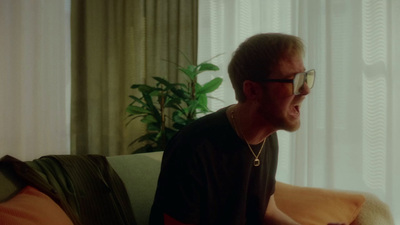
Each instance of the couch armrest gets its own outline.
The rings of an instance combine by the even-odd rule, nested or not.
[[[394,225],[394,223],[389,207],[382,201],[374,195],[370,193],[318,188],[296,186],[277,182],[275,194],[276,203],[279,208],[294,219],[302,224],[312,225],[327,224],[332,223],[358,225]]]

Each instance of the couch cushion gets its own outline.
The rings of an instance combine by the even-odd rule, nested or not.
[[[51,198],[34,188],[30,186],[26,186],[25,188],[21,190],[18,194],[6,202],[0,203],[0,224],[27,225],[52,225],[56,224],[61,225],[73,225],[72,221],[69,218],[65,213]]]
[[[302,224],[312,225],[329,224],[329,223],[348,224],[352,223],[360,211],[365,199],[363,195],[359,194],[345,192],[325,189],[295,186],[277,182],[275,196],[276,204],[280,209],[298,222]]]

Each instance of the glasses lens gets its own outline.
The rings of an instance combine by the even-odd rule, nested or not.
[[[307,84],[310,89],[313,88],[315,79],[315,70],[311,70],[307,72],[307,76],[306,81]]]
[[[296,75],[293,81],[293,92],[296,96],[297,95],[301,94],[301,90],[303,87],[305,82],[306,83],[307,83],[308,88],[310,89],[314,86],[315,74],[315,70],[311,70],[306,72],[296,74]]]
[[[304,83],[305,79],[306,73],[299,73],[295,75],[293,82],[293,92],[295,95],[299,95],[300,94],[300,90]]]

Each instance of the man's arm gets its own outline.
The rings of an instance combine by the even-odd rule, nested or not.
[[[275,202],[274,195],[272,195],[269,201],[269,203],[264,218],[265,224],[284,225],[301,225],[295,221],[290,217],[280,210],[277,206]]]

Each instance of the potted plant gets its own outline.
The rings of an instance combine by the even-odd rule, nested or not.
[[[133,84],[130,89],[136,89],[140,91],[140,96],[128,96],[133,100],[126,109],[131,121],[137,119],[146,124],[146,133],[138,138],[131,142],[131,145],[137,142],[146,142],[144,146],[136,150],[135,153],[141,152],[160,151],[164,150],[168,141],[178,130],[197,119],[198,114],[210,112],[209,108],[207,107],[208,97],[207,95],[217,89],[222,84],[222,78],[217,77],[202,85],[197,82],[197,76],[202,73],[208,71],[215,71],[219,70],[218,66],[208,62],[204,62],[196,65],[191,64],[185,67],[178,66],[178,68],[186,77],[186,83],[172,83],[160,77],[152,77],[156,82],[154,86],[150,86],[145,84]]]

